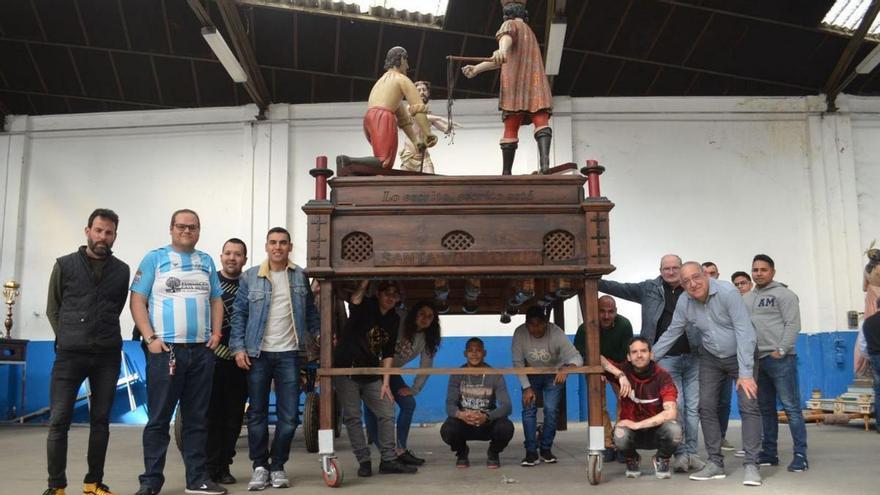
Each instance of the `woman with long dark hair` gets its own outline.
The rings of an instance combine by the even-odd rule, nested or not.
[[[407,313],[398,332],[398,336],[393,363],[393,367],[402,367],[420,356],[419,368],[431,368],[441,340],[441,332],[438,314],[430,301],[418,301]],[[408,436],[416,404],[415,396],[421,391],[427,381],[428,375],[418,375],[409,387],[401,375],[391,375],[390,380],[390,387],[400,411],[396,422],[398,462],[414,465],[422,465],[425,461],[412,453],[407,447]],[[377,419],[367,408],[364,415],[369,437],[375,440],[377,429]]]

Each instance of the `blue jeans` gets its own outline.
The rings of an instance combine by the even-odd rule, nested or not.
[[[676,454],[697,454],[699,434],[699,362],[697,357],[690,353],[674,356],[666,356],[657,363],[670,374],[679,392],[677,397],[678,419],[679,424],[684,426],[684,440],[678,446]]]
[[[416,404],[416,401],[413,395],[405,396],[399,395],[400,388],[408,387],[401,375],[390,375],[390,387],[392,394],[399,409],[396,424],[396,437],[397,447],[403,449],[407,449],[407,442],[409,433]],[[376,415],[368,407],[364,407],[364,420],[366,425],[369,441],[378,446],[377,437],[378,428]]]
[[[874,395],[875,419],[875,427],[878,432],[880,432],[880,354],[871,354],[869,357],[873,370],[874,382]]]
[[[565,384],[554,384],[555,375],[550,374],[546,375],[527,375],[531,387],[536,396],[543,395],[543,423],[540,449],[551,449],[556,434],[558,406]],[[536,400],[529,405],[522,408],[522,422],[525,436],[524,447],[527,452],[537,452],[537,409]]]
[[[194,486],[208,480],[205,448],[207,437],[207,412],[209,406],[215,360],[214,353],[203,344],[193,344],[189,346],[172,345],[176,361],[175,375],[169,375],[169,352],[147,353],[147,390],[148,422],[143,431],[144,473],[139,476],[140,485],[157,492],[161,490],[165,480],[163,473],[169,441],[169,424],[175,408],[179,400],[183,425],[182,436],[182,453],[185,469],[187,486]]]
[[[251,357],[251,368],[248,373],[248,390],[250,401],[248,412],[248,432],[249,454],[254,469],[261,466],[271,471],[282,470],[290,455],[291,444],[297,424],[299,403],[300,357],[295,350],[285,352],[261,352],[258,357]],[[269,443],[269,399],[273,381],[275,389],[277,419],[274,436],[270,450]]]
[[[788,355],[779,359],[768,356],[760,359],[757,383],[758,387],[758,401],[763,423],[763,432],[762,451],[765,456],[778,457],[777,444],[778,430],[777,397],[782,404],[788,418],[789,426],[794,446],[794,453],[806,457],[807,445],[807,434],[802,411],[797,368],[797,360],[796,355]]]

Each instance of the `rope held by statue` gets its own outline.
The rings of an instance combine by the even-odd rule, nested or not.
[[[456,77],[456,62],[490,62],[494,59],[490,57],[481,57],[459,56],[447,55],[447,87],[448,91],[447,100],[447,121],[452,123],[452,109],[454,102],[453,96]],[[450,145],[454,137],[454,126],[450,125],[445,133],[451,138]]]

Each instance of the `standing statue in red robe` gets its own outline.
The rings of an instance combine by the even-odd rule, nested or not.
[[[499,47],[492,55],[493,60],[462,67],[463,74],[470,79],[485,71],[501,69],[499,104],[504,124],[504,133],[500,143],[503,159],[503,175],[510,175],[518,143],[518,129],[523,124],[533,124],[535,137],[539,152],[541,174],[549,173],[549,157],[552,135],[549,120],[552,110],[552,97],[538,42],[534,33],[527,23],[525,0],[501,0],[505,20],[496,34]]]

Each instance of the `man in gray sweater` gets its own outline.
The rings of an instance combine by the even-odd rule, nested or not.
[[[447,419],[441,427],[441,437],[457,455],[456,468],[469,468],[469,453],[468,440],[490,441],[487,455],[487,468],[492,469],[500,468],[500,454],[512,438],[514,431],[514,426],[508,418],[511,411],[511,404],[504,376],[495,374],[469,375],[451,375],[448,384],[446,400]],[[492,368],[484,362],[486,354],[484,343],[481,339],[475,337],[468,340],[464,354],[467,361],[461,368]]]
[[[785,285],[774,280],[776,263],[766,254],[758,254],[753,259],[752,274],[756,287],[743,297],[750,314],[752,322],[756,330],[759,358],[758,377],[758,401],[763,423],[763,436],[761,453],[758,458],[758,465],[779,465],[777,446],[778,431],[777,398],[781,402],[788,418],[794,453],[793,458],[787,469],[792,472],[804,472],[809,466],[807,459],[807,434],[801,406],[795,344],[801,328],[798,296]]]
[[[512,341],[512,359],[514,367],[553,367],[561,369],[557,374],[535,375],[518,375],[523,391],[522,395],[523,405],[522,420],[525,439],[524,444],[526,452],[525,458],[521,462],[521,466],[534,466],[541,462],[554,463],[558,461],[551,451],[556,432],[557,410],[568,373],[561,368],[581,366],[583,362],[581,355],[568,339],[562,329],[548,321],[544,309],[539,306],[532,306],[526,313],[526,323],[516,328]],[[537,439],[537,415],[536,396],[542,392],[544,420],[542,431],[539,459]]]
[[[733,285],[708,277],[699,263],[691,261],[683,264],[680,273],[681,284],[688,293],[679,299],[667,331],[659,338],[654,347],[655,360],[661,361],[689,325],[701,334],[701,347],[699,366],[699,413],[709,460],[703,469],[690,475],[690,479],[699,481],[725,478],[718,413],[719,398],[729,377],[736,379],[739,409],[742,420],[742,444],[745,452],[743,485],[759,486],[763,483],[757,467],[758,453],[761,441],[761,420],[757,402],[757,386],[754,377],[756,367],[755,356],[756,337],[754,328],[742,297]]]

